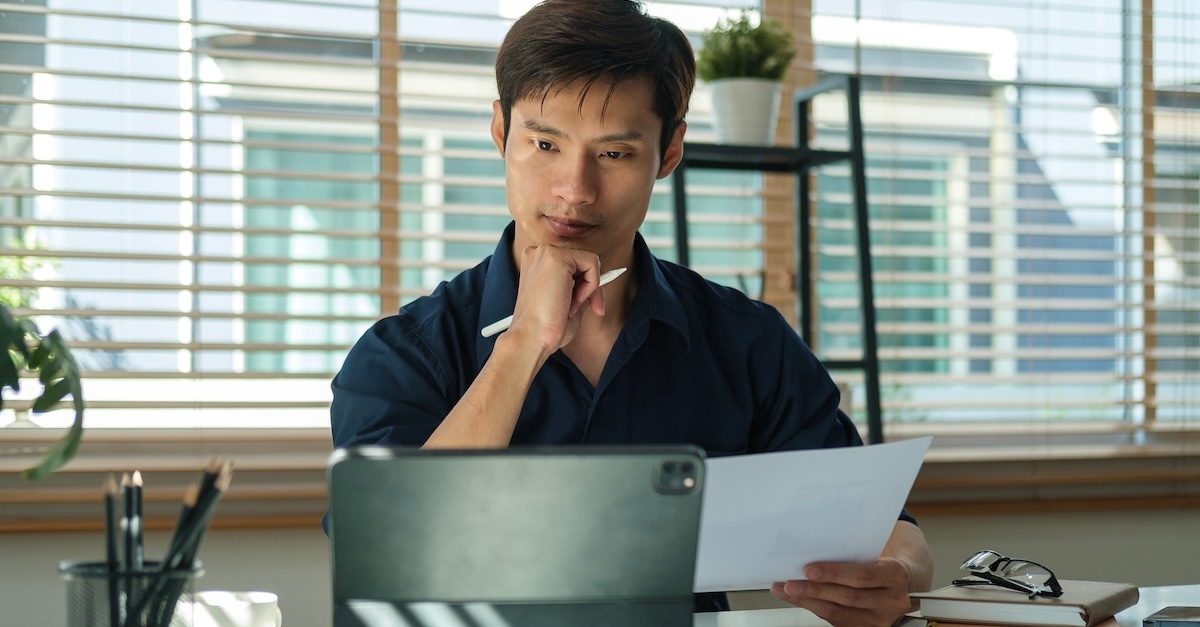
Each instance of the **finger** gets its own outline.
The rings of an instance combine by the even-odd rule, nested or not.
[[[875,605],[872,599],[873,590],[856,588],[841,585],[800,580],[784,582],[784,592],[793,597],[815,599],[847,607],[869,608]]]
[[[524,271],[524,270],[532,261],[534,255],[538,248],[536,245],[531,245],[523,248],[520,255],[519,264],[520,270]]]
[[[573,298],[574,303],[582,304],[588,301],[594,293],[600,289],[599,282],[599,257],[590,255],[576,261],[576,271]]]
[[[844,606],[824,599],[809,596],[789,594],[783,583],[776,582],[771,588],[771,593],[778,598],[790,604],[807,610],[836,627],[869,627],[875,625],[882,627],[892,624],[893,618],[871,610]]]
[[[605,287],[601,287],[596,290],[588,300],[589,303],[594,314],[598,316],[604,316],[605,312]]]
[[[791,597],[816,599],[845,607],[863,609],[894,616],[898,616],[910,610],[912,603],[905,590],[893,587],[875,588],[860,588],[830,583],[823,583],[807,580],[792,580],[783,583],[783,591]]]
[[[838,584],[855,588],[885,588],[904,583],[906,573],[900,565],[890,560],[886,561],[878,560],[869,564],[863,564],[832,562],[810,563],[804,568],[805,577],[812,581]]]
[[[573,259],[575,270],[570,313],[572,317],[594,298],[595,294],[600,291],[599,279],[600,275],[599,269],[600,265],[599,257],[595,255],[584,255]]]

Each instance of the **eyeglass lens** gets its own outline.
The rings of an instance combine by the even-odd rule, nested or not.
[[[1024,582],[1037,587],[1045,585],[1053,575],[1047,568],[1036,563],[1023,560],[1016,560],[1005,557],[994,551],[985,550],[977,553],[966,560],[961,567],[965,570],[976,572],[991,572],[1006,579]]]
[[[1049,580],[1052,575],[1046,568],[1035,563],[1024,561],[1010,561],[997,571],[997,574],[1009,580],[1022,580],[1038,586],[1043,585]]]
[[[961,568],[965,570],[976,571],[985,570],[990,571],[995,563],[1004,558],[1000,554],[989,550],[984,550],[973,555],[962,564]]]

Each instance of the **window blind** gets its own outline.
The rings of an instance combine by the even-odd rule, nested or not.
[[[502,166],[487,134],[495,45],[528,3],[328,2],[301,0],[200,0],[147,6],[115,2],[0,2],[0,256],[8,260],[0,286],[19,312],[63,329],[86,369],[90,426],[325,426],[329,378],[364,327],[488,255],[504,223]],[[1137,425],[1156,420],[1187,421],[1195,408],[1200,349],[1196,267],[1200,264],[1192,51],[1195,14],[1186,3],[1109,1],[1100,6],[1063,2],[925,0],[903,4],[781,1],[768,10],[803,17],[812,25],[795,37],[812,51],[796,59],[799,72],[862,74],[886,421],[891,425],[990,421],[1043,424],[1072,420]],[[712,173],[688,188],[694,267],[716,280],[762,295],[764,255],[787,243],[765,243],[764,230],[786,225],[761,210],[770,197],[754,174]],[[826,359],[852,358],[860,350],[847,169],[823,167],[816,183],[820,335],[812,343]],[[650,8],[679,21],[694,37],[728,10],[757,2],[649,2]],[[661,256],[674,254],[666,183],[654,197],[643,234]],[[816,139],[832,148],[843,135],[840,104],[829,98],[815,103]],[[689,139],[711,140],[707,91],[701,84],[692,103]],[[27,405],[17,402],[0,422],[25,422]],[[855,374],[834,373],[852,384],[852,402],[864,398]],[[66,413],[41,421],[62,425]]]
[[[1197,9],[1184,2],[1069,2],[918,0],[902,3],[813,1],[811,5],[783,2],[780,13],[811,21],[811,58],[800,61],[803,72],[861,74],[869,199],[885,422],[893,435],[926,431],[965,436],[989,425],[998,443],[1006,433],[1075,433],[1088,423],[1093,442],[1147,443],[1147,428],[1194,430],[1200,402],[1200,230],[1197,183],[1200,166],[1200,119],[1196,91]],[[857,358],[861,351],[849,170],[832,165],[819,171],[814,184],[818,337],[813,342],[825,359]],[[844,105],[828,95],[814,104],[815,138],[824,147],[845,147]],[[847,373],[856,406],[864,402],[860,376]]]
[[[0,3],[0,258],[18,260],[0,276],[0,289],[15,312],[62,331],[84,367],[88,427],[327,427],[330,380],[350,346],[370,324],[490,254],[509,217],[504,203],[503,166],[487,131],[495,89],[492,67],[496,48],[511,22],[533,3],[458,1],[193,0],[167,3],[52,1]],[[761,266],[761,188],[753,175],[724,172],[693,186],[691,244],[697,269],[721,281],[755,291]],[[737,3],[659,2],[649,8],[674,17],[695,36]],[[673,257],[669,186],[657,189],[643,233],[657,253]],[[7,404],[0,425],[64,425],[70,412],[30,415],[27,399]],[[692,139],[710,139],[707,93],[700,91],[690,117]]]

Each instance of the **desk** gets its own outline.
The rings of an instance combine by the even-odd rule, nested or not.
[[[829,624],[807,611],[799,608],[749,610],[701,614],[696,614],[693,627],[828,627]],[[1140,588],[1140,603],[1116,615],[1121,627],[1141,627],[1142,619],[1165,606],[1176,605],[1200,605],[1200,584]],[[908,625],[923,625],[922,621],[909,621]]]

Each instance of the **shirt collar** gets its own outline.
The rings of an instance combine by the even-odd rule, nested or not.
[[[626,328],[635,328],[651,319],[661,321],[677,331],[690,349],[688,322],[682,305],[674,289],[663,274],[660,263],[653,255],[641,234],[635,233],[634,254],[639,270],[639,290],[631,306]],[[482,337],[482,328],[513,313],[518,289],[519,273],[511,255],[515,233],[515,222],[509,222],[488,262],[479,310],[480,314],[476,327],[477,369],[481,369],[493,350],[497,335],[487,338]]]

